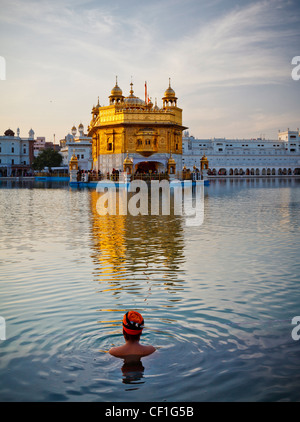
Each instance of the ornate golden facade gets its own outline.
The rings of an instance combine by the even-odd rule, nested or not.
[[[166,171],[170,154],[177,164],[177,168],[181,168],[182,146],[182,132],[185,128],[182,124],[182,110],[177,105],[177,98],[170,83],[162,98],[163,104],[162,108],[158,107],[156,101],[154,106],[145,93],[145,101],[134,95],[132,82],[129,95],[125,98],[117,80],[109,98],[109,106],[100,106],[99,102],[92,110],[92,119],[90,123],[88,136],[93,138],[92,146],[93,168],[102,172],[110,172],[114,169],[123,171],[123,162],[128,154],[133,163],[133,171]]]

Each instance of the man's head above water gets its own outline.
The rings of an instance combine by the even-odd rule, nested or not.
[[[133,359],[140,359],[141,357],[149,355],[155,351],[155,348],[152,346],[144,346],[139,343],[140,339],[144,326],[144,320],[142,316],[138,311],[131,311],[126,312],[123,318],[123,335],[125,340],[125,344],[121,346],[111,348],[109,351],[110,354],[116,357],[122,358],[126,358],[130,357]]]

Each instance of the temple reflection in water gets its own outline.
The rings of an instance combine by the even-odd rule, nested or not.
[[[183,249],[184,245],[183,230],[184,218],[180,216],[168,215],[141,215],[135,216],[129,215],[100,215],[97,211],[97,202],[101,194],[92,189],[90,193],[91,203],[91,228],[93,247],[92,258],[95,264],[95,275],[103,287],[102,291],[109,291],[116,295],[121,290],[125,290],[129,293],[147,296],[152,282],[158,283],[165,289],[171,290],[179,288],[182,281],[177,277],[181,272],[181,266],[184,259]],[[121,191],[117,191],[117,203],[127,207],[121,201],[128,200]]]

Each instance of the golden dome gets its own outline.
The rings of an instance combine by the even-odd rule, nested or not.
[[[130,107],[139,107],[144,106],[147,104],[143,100],[137,97],[133,94],[133,84],[131,81],[131,86],[130,95],[124,99],[124,103]]]
[[[70,160],[70,163],[77,162],[78,160],[78,159],[75,153],[75,149],[73,149],[73,153]]]
[[[171,96],[172,98],[175,97],[175,91],[171,88],[170,81],[170,77],[169,79],[169,86],[166,90],[164,94],[164,97],[170,98]]]
[[[75,154],[75,149],[73,149],[73,155],[71,157],[69,164],[69,169],[72,170],[78,170],[78,159],[76,155]]]
[[[116,86],[111,90],[111,95],[122,95],[122,91],[120,87],[118,85],[114,85]]]
[[[126,104],[130,106],[145,106],[145,101],[144,101],[139,98],[135,96],[128,96],[130,97],[126,97],[124,101],[125,103]]]
[[[98,97],[98,102],[96,106],[94,105],[92,109],[92,112],[91,112],[94,116],[99,114],[99,110],[101,107],[100,103],[99,102],[99,95]]]
[[[175,91],[171,88],[169,88],[165,91],[164,96],[167,97],[175,97]]]
[[[115,85],[111,91],[111,95],[114,96],[122,96],[122,91],[120,87],[118,86],[117,77],[116,78],[116,83]]]

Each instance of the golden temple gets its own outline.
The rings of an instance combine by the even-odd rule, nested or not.
[[[113,169],[122,171],[126,161],[132,163],[131,172],[167,172],[182,168],[182,130],[188,129],[182,125],[182,109],[177,106],[177,98],[169,80],[169,85],[162,98],[163,103],[161,109],[157,104],[156,100],[154,105],[147,95],[147,86],[145,82],[145,100],[134,95],[133,86],[131,81],[129,95],[125,98],[116,78],[116,83],[109,96],[109,105],[101,106],[98,99],[98,104],[92,108],[92,118],[88,131],[88,136],[92,137],[93,170],[112,173]],[[171,167],[170,163],[174,163]]]

